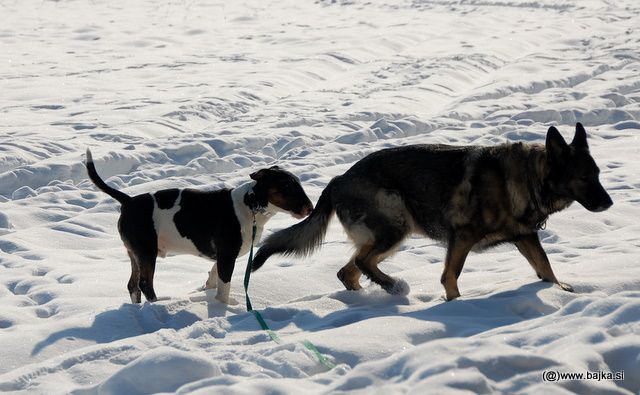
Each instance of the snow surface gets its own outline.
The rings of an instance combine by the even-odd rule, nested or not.
[[[0,3],[0,383],[0,391],[23,393],[130,394],[161,392],[194,393],[490,393],[637,393],[640,389],[640,180],[640,6],[637,1],[571,0],[361,1],[357,0],[199,1],[25,1]],[[445,250],[430,240],[412,237],[382,268],[411,286],[408,296],[391,296],[372,284],[357,292],[345,291],[335,275],[352,251],[339,223],[333,219],[323,249],[306,259],[273,258],[252,279],[252,299],[284,343],[273,343],[243,306],[212,303],[197,288],[204,284],[211,262],[185,255],[160,260],[156,275],[157,304],[128,304],[129,262],[116,230],[119,205],[88,182],[82,161],[85,148],[92,147],[98,170],[111,184],[131,194],[171,187],[217,188],[242,184],[253,170],[276,163],[298,174],[314,202],[328,181],[367,153],[381,148],[416,143],[495,144],[507,141],[542,142],[549,125],[558,125],[565,138],[571,138],[576,120],[585,124],[604,185],[616,203],[610,210],[594,215],[577,204],[550,219],[541,237],[558,278],[575,286],[573,294],[539,281],[523,258],[509,245],[469,257],[460,280],[461,299],[445,303],[439,279]],[[542,381],[542,371],[625,371],[624,381]],[[327,372],[300,343],[310,339],[338,367]],[[241,301],[244,258],[239,259],[232,283],[232,296]],[[266,234],[296,222],[281,213],[268,224]]]

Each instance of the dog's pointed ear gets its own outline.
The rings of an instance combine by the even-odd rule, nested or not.
[[[557,129],[552,125],[548,130],[545,146],[547,151],[552,158],[561,158],[567,150],[568,146],[566,142]]]
[[[256,181],[258,181],[263,178],[266,174],[267,173],[267,169],[261,169],[251,174],[250,173],[250,178]]]
[[[588,145],[586,132],[582,124],[581,123],[577,123],[576,125],[576,129],[575,134],[573,140],[570,145],[576,148],[584,148],[588,149]]]

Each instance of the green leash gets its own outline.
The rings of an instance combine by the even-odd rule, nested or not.
[[[275,331],[271,330],[259,312],[253,309],[248,292],[248,289],[253,258],[253,250],[257,227],[254,216],[252,230],[252,238],[250,252],[244,279],[244,285],[247,311],[252,312],[263,330],[267,332],[267,333],[274,342],[281,344],[282,340]],[[330,370],[334,368],[335,364],[330,361],[323,355],[319,351],[310,341],[305,340],[301,342],[309,351],[311,351],[321,364]]]

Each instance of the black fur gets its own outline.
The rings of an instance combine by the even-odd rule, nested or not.
[[[140,301],[140,290],[144,294],[147,300],[152,301],[157,300],[153,286],[153,281],[158,248],[157,237],[152,217],[154,209],[154,202],[151,194],[143,194],[126,200],[121,207],[121,215],[118,222],[118,229],[122,240],[128,251],[131,262],[132,270],[131,276],[127,286],[130,295],[135,295],[136,300]]]
[[[173,207],[180,193],[180,189],[169,189],[165,190],[159,191],[154,194],[155,199],[160,209],[168,209]]]
[[[211,191],[169,189],[131,197],[106,185],[97,173],[89,150],[87,150],[87,167],[90,178],[97,186],[122,204],[118,228],[121,237],[130,257],[132,270],[127,286],[133,302],[140,303],[142,291],[148,301],[157,301],[153,283],[157,255],[172,252],[171,242],[163,239],[166,232],[166,224],[154,222],[155,204],[161,210],[168,210],[178,206],[173,217],[169,219],[181,237],[190,240],[199,255],[216,261],[218,278],[225,284],[230,282],[236,260],[243,244],[242,224],[236,214],[231,190],[227,189]],[[246,206],[247,213],[253,212],[254,218],[262,218],[264,223],[272,213],[262,214],[270,203],[301,218],[309,214],[313,206],[294,175],[277,167],[256,171],[250,176],[256,182],[242,198],[241,202]],[[168,211],[158,213],[164,222]],[[251,214],[246,214],[243,220],[251,222]]]
[[[387,149],[370,154],[356,163],[344,174],[333,179],[324,191],[314,213],[300,223],[271,235],[257,253],[253,268],[257,269],[273,254],[306,254],[318,247],[324,236],[329,219],[334,211],[357,248],[355,255],[337,274],[347,289],[360,289],[359,278],[362,272],[390,293],[409,292],[406,285],[382,272],[377,266],[411,232],[421,233],[448,245],[442,282],[449,300],[459,296],[457,281],[468,253],[501,243],[513,242],[542,280],[555,283],[567,291],[572,287],[557,281],[536,233],[551,214],[567,207],[575,200],[591,211],[607,210],[613,203],[598,180],[599,170],[589,152],[585,129],[578,123],[572,144],[567,144],[555,127],[549,128],[545,146],[517,143],[492,147],[431,145],[416,145]]]
[[[242,241],[240,234],[240,224],[235,214],[230,190],[226,189],[212,192],[205,192],[187,189],[183,191],[180,205],[181,209],[175,214],[174,221],[180,235],[191,240],[202,255],[218,262],[218,275],[225,282],[230,281],[235,263],[235,258],[238,254]]]
[[[313,251],[323,240],[330,219],[334,211],[331,200],[331,194],[332,186],[335,181],[331,181],[322,193],[312,214],[301,222],[290,227],[279,231],[271,235],[268,240],[259,250],[252,263],[252,271],[258,270],[266,261],[271,255],[278,254],[288,255],[293,254],[303,256]],[[313,235],[309,236],[303,231],[310,229],[314,231]],[[300,248],[292,249],[291,244],[300,245]],[[297,238],[303,239],[298,242]]]

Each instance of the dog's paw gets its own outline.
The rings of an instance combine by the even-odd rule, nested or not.
[[[394,279],[394,283],[393,286],[384,289],[390,294],[393,295],[397,295],[404,296],[408,295],[410,291],[410,287],[408,283],[404,280],[400,279]]]
[[[239,304],[239,302],[235,299],[231,297],[221,297],[217,295],[214,297],[215,301],[222,303],[226,305],[234,306]]]
[[[200,292],[205,291],[211,289],[216,289],[217,287],[217,281],[211,281],[207,280],[205,284],[197,288],[195,292]]]
[[[196,294],[198,295],[189,296],[189,301],[194,302],[206,302],[210,301],[210,298],[205,294]]]
[[[140,304],[141,302],[141,292],[139,291],[130,293],[131,303],[136,304]]]
[[[239,305],[239,302],[235,299],[231,297],[228,300],[227,305],[234,306]]]
[[[214,281],[207,280],[204,286],[202,286],[202,290],[210,289],[214,289],[217,288],[217,281],[214,280]]]
[[[571,285],[561,282],[557,282],[556,284],[562,289],[565,291],[570,292],[575,292],[573,287]]]
[[[460,297],[460,295],[459,291],[454,291],[450,293],[446,293],[444,296],[445,301],[451,301],[456,299]]]

